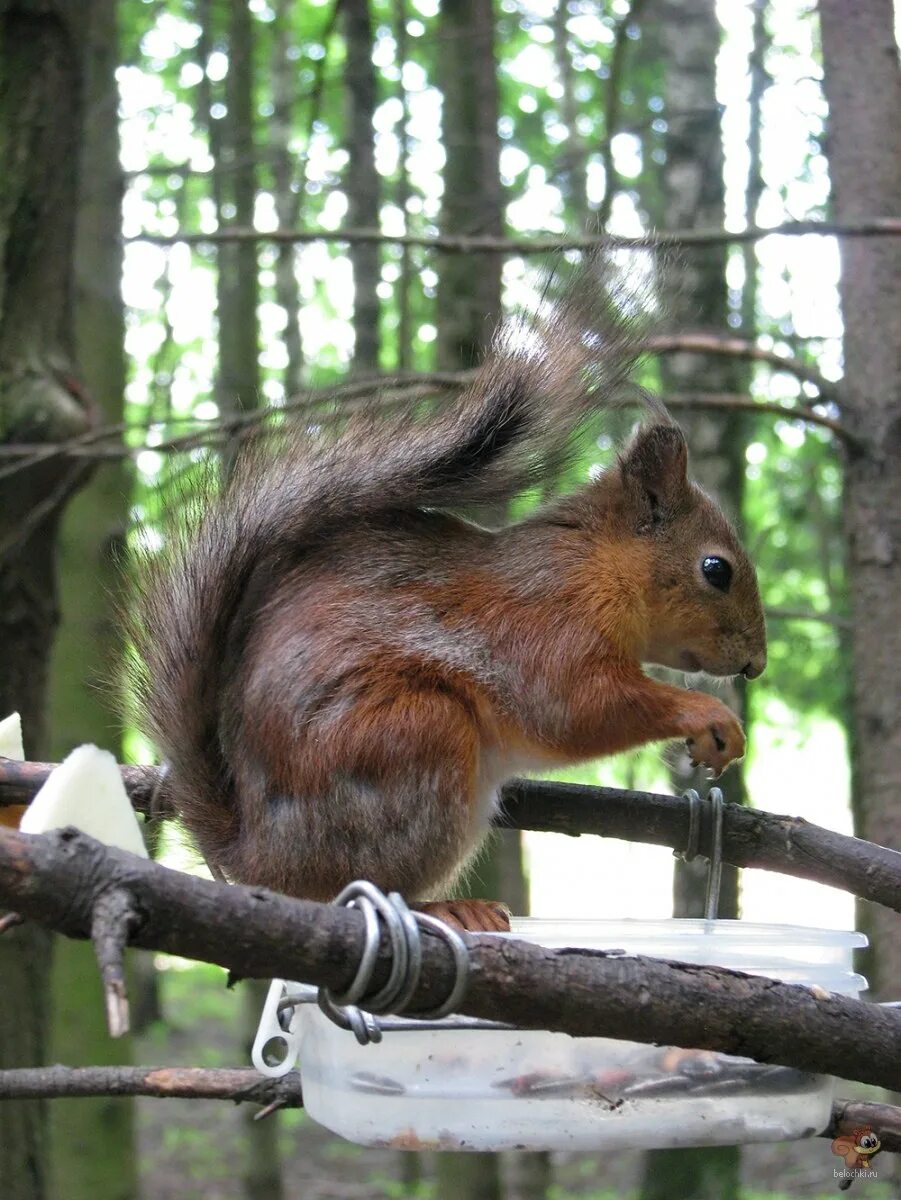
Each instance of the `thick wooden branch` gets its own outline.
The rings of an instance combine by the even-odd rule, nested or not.
[[[723,859],[732,865],[774,871],[849,891],[860,897],[901,912],[901,852],[819,827],[806,820],[728,803],[723,810]],[[585,833],[682,849],[687,846],[690,803],[681,797],[561,783],[514,780],[503,788],[503,814],[498,823],[514,828],[563,833],[576,836]],[[705,854],[711,843],[709,806],[703,806],[700,851]]]
[[[274,1105],[294,1108],[303,1106],[300,1074],[295,1070],[277,1079],[264,1078],[251,1068],[195,1068],[155,1066],[70,1067],[56,1065],[45,1067],[0,1070],[0,1101],[8,1100],[135,1096],[158,1098],[179,1098],[256,1103],[269,1110]],[[818,1136],[831,1139],[865,1125],[871,1126],[879,1136],[884,1152],[898,1152],[901,1148],[901,1108],[866,1101],[839,1099],[834,1102],[830,1123]]]
[[[850,1045],[855,1078],[891,1090],[901,1090],[901,1012],[807,987],[722,969],[597,951],[555,949],[484,935],[465,938],[470,952],[470,980],[459,1011],[472,1016],[505,1020],[521,1027],[714,1050],[804,1070],[848,1076]],[[131,944],[221,965],[238,976],[281,977],[342,990],[350,984],[364,944],[364,915],[357,911],[288,898],[263,890],[206,881],[105,846],[72,829],[36,836],[0,829],[0,903],[71,937],[88,937],[98,896],[113,886],[131,894],[141,922],[132,930]],[[451,953],[444,940],[425,930],[422,948],[422,976],[409,1004],[412,1012],[437,1005],[450,993],[455,975]],[[387,940],[382,938],[372,986],[382,988],[390,968]]]
[[[735,805],[725,805],[723,828],[723,858],[734,866],[771,870],[849,891],[859,897],[901,912],[901,852],[831,831],[797,818]],[[690,810],[686,799],[658,794],[553,782],[514,780],[504,786],[502,811],[495,822],[502,827],[578,835],[585,833],[681,849],[687,846]],[[0,758],[0,806],[27,803],[56,764],[16,762]],[[136,811],[163,816],[174,815],[166,792],[155,767],[121,766],[123,780]],[[709,814],[706,808],[702,811],[701,853],[710,845]]]
[[[629,248],[639,249],[662,246],[684,247],[750,243],[772,236],[889,237],[901,236],[901,218],[877,218],[856,222],[796,221],[768,228],[754,227],[734,232],[721,229],[689,229],[655,233],[641,237],[622,237],[606,233],[590,236],[513,239],[482,236],[421,235],[392,235],[376,229],[302,230],[279,229],[264,231],[251,228],[231,227],[208,233],[182,232],[170,235],[145,232],[124,239],[160,245],[210,245],[241,242],[280,244],[299,244],[317,242],[356,244],[374,243],[426,248],[446,253],[498,252],[520,255],[542,255],[564,250],[587,250],[598,247]]]

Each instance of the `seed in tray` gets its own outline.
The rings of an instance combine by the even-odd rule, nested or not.
[[[669,1095],[682,1094],[692,1090],[694,1081],[683,1075],[670,1075],[636,1081],[623,1089],[622,1094],[624,1098],[630,1099],[652,1098]]]
[[[592,1088],[591,1079],[584,1076],[552,1078],[534,1084],[527,1094],[535,1096],[554,1095],[576,1096],[587,1093]]]
[[[558,1075],[550,1072],[531,1072],[521,1075],[493,1082],[491,1086],[498,1089],[508,1089],[515,1096],[526,1096],[538,1093],[548,1094],[554,1092],[565,1091],[572,1088],[574,1084],[582,1083],[586,1081]]]
[[[592,1087],[608,1091],[617,1091],[627,1084],[635,1080],[636,1076],[634,1072],[621,1068],[612,1068],[594,1073],[592,1077]]]
[[[351,1077],[351,1085],[356,1090],[374,1094],[387,1095],[400,1095],[405,1093],[405,1087],[397,1081],[390,1078],[367,1072],[358,1072]]]
[[[722,1057],[708,1051],[675,1047],[670,1047],[665,1050],[660,1060],[660,1066],[665,1073],[677,1072],[688,1075],[718,1074],[721,1069]]]

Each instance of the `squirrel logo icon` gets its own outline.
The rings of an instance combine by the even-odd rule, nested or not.
[[[842,1135],[832,1141],[831,1146],[832,1153],[842,1158],[847,1167],[865,1169],[869,1167],[871,1158],[875,1156],[881,1149],[881,1141],[870,1126],[858,1127],[849,1135]]]

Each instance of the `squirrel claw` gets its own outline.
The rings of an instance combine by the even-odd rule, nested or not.
[[[718,700],[711,699],[710,706],[693,728],[685,743],[693,769],[702,766],[710,769],[710,779],[718,779],[731,762],[742,757],[745,749],[745,738],[740,724],[735,715]]]

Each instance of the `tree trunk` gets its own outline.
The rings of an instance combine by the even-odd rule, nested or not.
[[[559,184],[566,208],[577,231],[585,228],[588,205],[587,192],[587,155],[585,143],[578,127],[579,105],[576,93],[577,78],[573,63],[566,20],[571,15],[568,0],[557,0],[553,21],[553,42],[557,79],[560,90],[560,119],[567,131],[567,136],[559,155]]]
[[[247,0],[229,0],[227,34],[229,65],[226,81],[226,114],[217,128],[206,96],[211,148],[216,156],[214,173],[217,177],[215,197],[220,225],[252,226],[257,187],[255,137],[253,111],[254,55],[254,26]],[[253,408],[259,403],[260,385],[258,304],[259,286],[256,248],[252,245],[220,245],[217,278],[219,367],[217,377],[217,401],[223,415]],[[277,1113],[261,1122],[244,1113],[246,1148],[242,1169],[243,1193],[247,1200],[281,1200],[283,1192],[278,1140],[279,1128]],[[246,1038],[251,1042],[266,990],[247,983],[243,1007]],[[213,11],[206,7],[205,43],[210,47],[214,43]],[[234,450],[223,456],[223,474],[228,475],[233,459]]]
[[[74,218],[77,200],[77,163],[82,124],[84,6],[72,0],[0,0],[0,303],[0,442],[53,442],[84,432],[91,423],[90,407],[74,377],[72,315]],[[47,752],[44,727],[48,661],[57,619],[55,564],[59,512],[83,480],[84,470],[61,458],[23,468],[4,459],[0,483],[0,644],[4,649],[4,670],[0,678],[0,713],[22,712],[26,754],[37,759]],[[4,1001],[0,1011],[0,1068],[35,1065],[43,1061],[49,960],[47,935],[28,926],[0,938],[0,970]],[[41,1200],[47,1193],[44,1106],[19,1103],[5,1112],[0,1149],[0,1194],[7,1200]]]
[[[373,122],[377,99],[376,77],[373,62],[373,30],[368,0],[343,0],[346,48],[345,85],[347,96],[347,144],[349,155],[346,184],[349,226],[357,228],[379,228],[380,179],[375,167],[374,128]],[[380,268],[380,251],[377,244],[358,244],[351,247],[349,252],[354,275],[354,371],[360,374],[371,374],[379,368],[379,300],[377,292]]]
[[[720,227],[724,223],[725,195],[720,115],[716,99],[715,65],[721,36],[713,0],[657,0],[646,9],[662,57],[667,121],[666,160],[661,172],[663,211],[658,222],[663,228]],[[730,517],[740,525],[743,496],[746,436],[741,415],[701,413],[680,416],[691,450],[692,474],[719,500]],[[740,1153],[738,1146],[699,1149],[651,1151],[646,1157],[641,1200],[663,1200],[675,1194],[688,1198],[738,1197]],[[678,266],[678,286],[665,294],[666,316],[678,327],[721,332],[728,328],[729,307],[726,280],[726,247],[694,248]],[[717,363],[687,353],[666,358],[660,365],[664,393],[711,390],[737,392],[747,388],[747,368],[724,359]],[[689,864],[677,863],[674,873],[674,917],[704,916],[707,873],[706,859]],[[718,912],[723,917],[738,916],[737,871],[725,866]],[[719,782],[727,802],[743,803],[746,799],[741,769],[734,765]],[[673,769],[675,788],[705,787],[701,772],[692,770],[684,753]],[[742,692],[732,682],[724,688],[720,680],[709,688],[745,717]]]
[[[253,99],[254,24],[246,0],[229,0],[227,7],[227,37],[229,64],[225,82],[226,114],[217,121],[208,104],[206,118],[214,164],[214,198],[220,227],[253,227],[256,187]],[[253,242],[220,245],[218,252],[217,293],[219,348],[216,394],[217,403],[223,415],[253,408],[259,401],[257,248]],[[217,30],[213,26],[215,5],[206,0],[204,7],[204,43],[212,48]]]
[[[844,325],[843,421],[863,440],[867,449],[846,459],[845,504],[852,625],[854,715],[852,737],[852,787],[858,835],[901,850],[901,678],[895,668],[901,654],[901,624],[898,620],[898,597],[901,593],[901,324],[898,283],[901,273],[901,240],[887,239],[848,239],[842,243],[841,297]],[[852,6],[837,0],[820,0],[825,91],[829,107],[828,144],[835,219],[843,222],[898,215],[901,191],[901,88],[891,0],[860,0]],[[867,968],[871,985],[881,1000],[901,997],[901,919],[893,912],[874,906],[860,915],[875,949]]]
[[[129,479],[120,463],[101,468],[71,504],[61,527],[59,561],[61,622],[51,665],[49,702],[52,758],[61,758],[79,743],[92,742],[121,757],[121,703],[113,682],[121,676],[121,649],[113,599],[120,581],[118,562],[128,515]],[[104,424],[122,421],[125,380],[121,228],[122,175],[118,154],[118,45],[115,0],[96,0],[86,21],[85,118],[75,249],[76,348],[81,376]],[[137,1186],[133,1139],[133,1102],[129,1099],[58,1101],[51,1103],[51,1194],[59,1200],[130,1200]],[[91,945],[58,938],[54,948],[51,988],[50,1060],[75,1065],[129,1064],[132,1060],[130,1038],[109,1039],[100,980]]]
[[[503,223],[499,162],[497,70],[494,47],[494,18],[491,0],[441,0],[439,27],[438,77],[443,96],[443,139],[446,156],[440,229],[446,234],[501,234]],[[501,255],[485,253],[476,263],[470,256],[438,256],[438,366],[450,370],[470,367],[480,360],[501,310]],[[491,1154],[436,1154],[437,1200],[494,1200],[501,1195],[500,1156]],[[511,855],[519,859],[518,834],[507,840],[503,859],[496,851],[480,860],[467,883],[469,894],[509,900],[497,891]]]
[[[275,42],[272,59],[272,97],[273,111],[270,127],[270,138],[273,150],[274,202],[280,228],[291,229],[298,227],[300,211],[300,191],[290,147],[295,109],[295,72],[290,53],[293,46],[292,23],[296,0],[278,0],[274,22]],[[297,248],[290,244],[280,244],[276,251],[275,282],[276,303],[284,309],[286,318],[284,341],[287,360],[284,377],[285,397],[289,398],[300,393],[302,379],[303,355],[299,322],[300,292],[297,275]]]
[[[440,9],[438,75],[443,97],[443,139],[446,155],[441,225],[444,234],[501,236],[503,226],[503,206],[499,167],[497,66],[495,61],[493,11],[490,0],[442,0]],[[501,310],[501,255],[486,252],[475,262],[467,255],[438,256],[438,362],[440,368],[451,370],[470,367],[479,362]]]
[[[397,96],[401,105],[401,118],[399,124],[399,164],[395,195],[395,202],[403,215],[404,233],[408,232],[408,205],[411,194],[409,170],[410,141],[408,130],[410,119],[409,99],[404,79],[404,65],[408,59],[407,6],[406,0],[393,0],[392,13],[398,67]],[[413,266],[411,246],[403,245],[400,254],[400,273],[395,289],[395,298],[398,314],[395,364],[400,372],[410,370],[412,358],[411,289]]]

